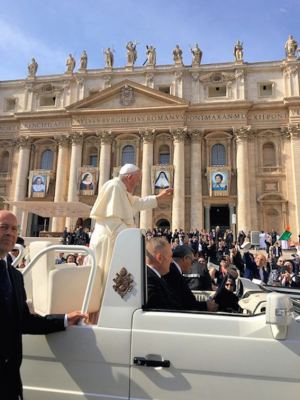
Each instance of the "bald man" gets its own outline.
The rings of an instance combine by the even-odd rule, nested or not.
[[[66,326],[76,324],[80,318],[86,318],[88,316],[77,311],[66,315],[50,315],[43,317],[36,315],[30,314],[26,301],[26,294],[24,288],[23,276],[18,270],[11,265],[11,257],[8,257],[8,252],[14,248],[18,234],[18,223],[15,215],[7,211],[0,211],[0,314],[2,318],[2,323],[0,331],[0,398],[4,400],[13,400],[23,398],[22,391],[22,384],[20,376],[20,368],[22,360],[22,334],[46,334],[64,330]]]
[[[264,270],[264,266],[266,266],[266,257],[262,254],[258,254],[255,259],[255,261],[253,261],[250,254],[248,250],[244,250],[244,264],[245,262],[244,278],[250,279],[251,280],[256,279],[260,280],[266,284],[268,282],[268,278],[269,276],[268,272]]]

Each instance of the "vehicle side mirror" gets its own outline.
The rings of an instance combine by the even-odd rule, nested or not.
[[[275,339],[282,340],[286,339],[288,325],[290,325],[294,318],[294,314],[293,305],[291,299],[287,295],[274,292],[270,292],[267,297],[266,318],[266,323],[271,325],[272,332]]]

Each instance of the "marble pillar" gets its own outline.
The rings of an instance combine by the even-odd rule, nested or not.
[[[77,187],[77,168],[81,166],[82,158],[82,148],[84,136],[82,132],[75,132],[70,135],[70,137],[72,144],[71,160],[70,167],[69,181],[68,194],[68,203],[78,202]],[[77,215],[76,217],[66,217],[66,224],[67,230],[74,229],[77,219],[81,216]]]
[[[55,139],[58,145],[58,157],[56,174],[55,191],[54,202],[64,202],[66,199],[66,186],[61,183],[65,181],[66,173],[68,169],[68,147],[70,143],[69,139],[69,135],[56,135]],[[51,230],[54,232],[63,232],[65,225],[65,217],[53,217],[52,222],[52,226]]]
[[[15,188],[14,201],[21,201],[25,200],[28,187],[29,164],[30,156],[30,152],[32,143],[32,139],[28,136],[20,136],[17,141],[16,145],[19,149],[19,158]],[[21,220],[21,210],[17,207],[13,207],[13,212],[16,216],[19,222]]]
[[[174,190],[173,195],[172,218],[172,230],[178,229],[180,228],[185,229],[185,176],[184,147],[187,130],[187,127],[175,129],[171,131],[173,139],[174,147],[174,154],[173,158],[174,168]]]
[[[141,196],[143,197],[148,196],[152,194],[151,175],[151,167],[153,164],[153,145],[155,133],[155,129],[147,129],[139,132],[142,139],[143,147],[142,173],[142,177]],[[152,229],[153,225],[153,213],[152,209],[150,210],[141,211],[140,216],[140,229]]]
[[[248,151],[248,140],[253,136],[253,131],[250,126],[246,126],[239,129],[235,131],[235,137],[237,148],[236,156],[237,162],[237,189],[238,193],[237,214],[237,231],[242,230],[247,233],[250,229],[251,212],[250,205],[250,193],[249,174]]]
[[[97,133],[98,138],[99,137],[101,144],[100,156],[99,165],[100,170],[99,183],[99,191],[101,188],[104,184],[106,182],[110,179],[111,161],[111,145],[113,138],[111,131],[102,131]]]
[[[190,134],[191,140],[191,179],[190,181],[191,187],[190,194],[191,192],[191,197],[190,224],[190,229],[197,228],[200,230],[203,228],[203,216],[202,193],[202,142],[204,135],[204,131],[197,130],[193,130]]]
[[[205,203],[204,206],[205,222],[205,228],[206,232],[209,232],[210,230],[210,214],[211,204],[209,203]]]
[[[291,147],[292,162],[293,174],[294,186],[295,200],[294,198],[295,203],[296,221],[297,233],[300,232],[300,186],[299,182],[300,160],[300,129],[295,127],[290,127],[289,132],[290,133]]]

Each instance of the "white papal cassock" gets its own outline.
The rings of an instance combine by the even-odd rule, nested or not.
[[[91,218],[96,219],[95,228],[90,243],[90,248],[94,251],[98,268],[95,284],[93,290],[100,290],[100,305],[102,300],[103,295],[111,260],[113,250],[116,237],[123,229],[135,227],[134,220],[135,214],[141,211],[157,207],[157,201],[155,195],[142,198],[132,195],[128,192],[125,184],[118,178],[114,178],[103,185],[99,193],[91,212]]]

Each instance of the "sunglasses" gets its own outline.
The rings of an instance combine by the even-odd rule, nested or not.
[[[230,286],[234,287],[234,284],[225,284],[225,286]]]

